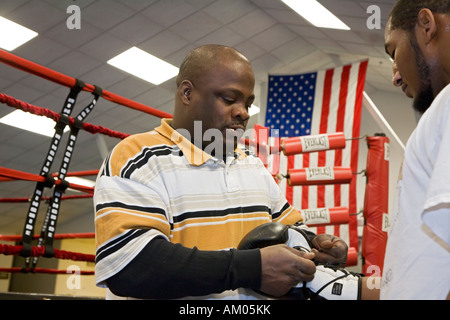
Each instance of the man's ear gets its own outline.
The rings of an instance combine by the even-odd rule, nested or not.
[[[178,90],[178,94],[181,100],[184,104],[188,104],[190,103],[193,86],[192,82],[191,82],[188,80],[183,80],[180,85]]]
[[[421,39],[425,45],[429,44],[434,38],[436,34],[437,30],[437,22],[433,13],[430,9],[424,8],[419,12],[418,17],[416,36]]]

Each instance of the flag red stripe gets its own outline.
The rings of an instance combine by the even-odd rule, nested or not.
[[[330,104],[333,87],[334,68],[326,71],[325,75],[324,84],[323,98],[321,111],[320,128],[320,133],[328,133],[328,119],[330,115]],[[317,186],[317,207],[325,207],[325,186]],[[318,166],[326,166],[326,152],[318,152]],[[318,234],[325,232],[325,227],[320,226],[317,229]]]
[[[309,207],[309,187],[307,186],[303,186],[302,189],[302,208],[300,209],[308,209]],[[303,168],[308,168],[309,166],[309,161],[310,155],[308,154],[304,154],[302,157],[302,162]]]
[[[362,108],[363,95],[365,84],[366,73],[368,65],[368,61],[363,61],[359,67],[358,82],[356,91],[355,104],[353,123],[353,138],[359,137],[360,133],[360,123]],[[359,244],[357,229],[357,220],[356,216],[350,216],[349,223],[350,238],[349,241],[350,247],[358,248]],[[350,184],[349,193],[349,213],[357,213],[356,195],[357,191],[356,176],[354,176]],[[357,172],[358,168],[359,140],[352,140],[351,145],[351,167],[353,172]]]
[[[326,73],[324,83],[323,101],[322,106],[320,124],[320,132],[318,133],[327,133],[328,127],[328,119],[330,108],[330,104],[333,82],[334,69],[330,70],[327,70]]]
[[[339,96],[339,104],[337,114],[336,128],[336,132],[340,132],[344,131],[345,119],[345,114],[346,108],[349,83],[350,72],[351,66],[349,65],[344,67],[341,76],[341,84]],[[341,206],[341,185],[334,185],[334,206]],[[335,166],[342,166],[342,150],[336,150],[334,162]],[[340,236],[340,228],[336,226],[334,228],[334,233],[336,236]]]

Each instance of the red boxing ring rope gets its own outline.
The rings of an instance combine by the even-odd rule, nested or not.
[[[12,268],[0,268],[0,272],[19,273],[38,273],[57,274],[72,274],[66,270],[60,270],[41,268],[24,268],[14,267]],[[95,271],[80,271],[76,273],[78,273],[81,275],[95,275]]]
[[[0,167],[0,176],[5,178],[8,179],[15,179],[31,181],[40,182],[45,182],[46,180],[43,176],[32,174],[11,169],[7,168]],[[77,190],[86,192],[91,194],[94,192],[94,188],[71,183],[69,183],[69,187]],[[55,180],[54,182],[56,186],[57,185],[61,184],[61,180]]]
[[[69,233],[65,234],[55,234],[54,239],[90,239],[95,238],[95,233]],[[22,235],[0,235],[0,240],[7,241],[19,241],[22,239]],[[40,235],[35,235],[34,234],[33,239],[38,239]]]
[[[40,77],[50,81],[70,88],[74,87],[76,83],[76,79],[50,69],[25,59],[21,58],[6,51],[0,49],[0,61],[8,65],[18,69]],[[102,97],[109,101],[137,110],[162,118],[172,118],[171,114],[162,111],[131,100],[110,92],[103,90]],[[82,90],[93,93],[95,90],[95,86],[90,84],[85,83],[85,85]]]
[[[54,248],[54,257],[60,259],[66,259],[76,261],[80,261],[95,262],[95,255],[90,254],[78,253],[61,250]],[[23,249],[23,245],[18,245],[14,246],[10,245],[4,245],[0,244],[0,253],[7,255],[19,255]],[[40,247],[34,246],[32,248],[30,257],[39,257],[45,255],[45,247],[43,246]]]
[[[30,198],[28,197],[19,197],[17,198],[0,198],[0,203],[17,203],[30,202]],[[62,196],[61,198],[62,200],[77,199],[92,198],[94,194],[88,194],[84,195],[76,195]],[[45,200],[46,201],[50,200],[52,198],[50,197],[41,197],[41,201]]]
[[[5,94],[0,93],[0,103],[3,103],[7,105],[36,115],[43,116],[50,118],[56,122],[60,119],[60,114],[44,108],[38,107],[11,97]],[[83,122],[83,130],[93,134],[99,133],[113,137],[121,139],[125,138],[130,135],[105,128],[100,126],[96,126],[85,122]],[[69,116],[69,125],[71,126],[75,123],[75,119]]]
[[[77,261],[95,262],[95,255],[89,254],[71,252],[62,250],[54,249],[54,258],[65,259]],[[0,268],[0,272],[17,273],[35,273],[58,274],[71,274],[65,270],[61,270],[41,268],[28,268],[12,267],[10,268]],[[56,234],[53,239],[90,239],[95,238],[95,233],[70,233],[66,234]],[[19,255],[23,247],[19,245],[11,246],[13,245],[4,245],[0,244],[0,253],[7,255]],[[5,241],[19,241],[22,239],[22,235],[0,235],[0,240]],[[32,257],[38,257],[44,255],[45,251],[45,247],[39,247],[33,246],[31,254]],[[78,272],[81,275],[95,275],[95,271],[86,271],[82,270]],[[40,235],[34,235],[32,239],[38,239]]]
[[[31,174],[16,170],[0,167],[0,181],[9,181],[17,179],[19,179],[37,181],[42,181],[36,176],[38,175]],[[98,174],[99,170],[88,170],[86,171],[82,171],[70,172],[66,173],[66,176],[69,177],[90,176]],[[56,173],[50,175],[53,177],[57,177],[59,175]],[[38,180],[36,180],[37,177]]]

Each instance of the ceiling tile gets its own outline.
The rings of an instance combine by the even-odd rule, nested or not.
[[[278,59],[286,64],[290,64],[291,63],[300,57],[300,58],[315,51],[315,47],[308,42],[299,38],[288,42],[284,44],[279,46],[270,52],[271,54],[278,58]]]
[[[141,14],[137,14],[124,21],[107,32],[122,40],[128,43],[132,46],[138,46],[142,42],[162,31],[164,28],[143,15]]]
[[[138,96],[135,97],[136,101],[140,102],[146,105],[151,106],[154,108],[159,109],[159,106],[163,105],[163,104],[172,99],[172,97],[175,93],[175,90],[168,90],[161,87],[155,87],[151,89]]]
[[[127,0],[115,0],[130,8],[136,12],[140,11],[153,4],[159,0],[131,0],[133,1]]]
[[[184,1],[176,0],[159,0],[153,4],[149,7],[140,12],[154,22],[166,28],[176,23],[194,13],[197,9],[193,6],[189,4]]]
[[[367,16],[366,11],[363,7],[359,5],[357,1],[345,0],[340,0],[338,1],[334,0],[321,0],[320,3],[330,11],[334,14],[340,17],[343,22],[346,23],[346,17],[349,16],[363,17]]]
[[[86,8],[81,11],[82,21],[87,21],[102,30],[106,31],[112,28],[126,19],[135,14],[133,10],[126,6],[116,1],[108,0],[99,0],[94,2]]]
[[[229,27],[243,36],[251,38],[256,34],[260,33],[272,26],[277,22],[262,10],[257,9],[252,11],[238,19],[229,24]]]
[[[86,55],[96,59],[97,61],[105,62],[123,52],[132,46],[128,43],[108,33],[104,33],[99,36],[85,44],[79,47],[78,50]]]
[[[71,5],[77,5],[81,9],[83,10],[98,0],[41,0],[39,1],[44,1],[48,3],[50,5],[66,12],[67,8]],[[134,0],[132,1],[136,1],[138,0]]]
[[[270,27],[263,32],[256,35],[252,38],[252,41],[257,44],[261,48],[270,51],[275,49],[280,46],[288,42],[293,40],[296,36],[293,32],[281,25],[277,24]],[[272,39],[271,41],[267,41],[267,39]]]
[[[187,40],[191,42],[194,42],[212,32],[219,28],[222,25],[216,20],[202,11],[199,11],[186,18],[181,21],[170,27],[170,30]],[[201,24],[198,22],[201,21]]]
[[[275,19],[275,20],[283,22],[284,24],[288,24],[306,26],[312,26],[310,23],[301,16],[282,3],[283,6],[281,8],[271,9],[265,9],[265,12]]]
[[[81,52],[73,51],[49,64],[49,68],[66,75],[70,77],[76,78],[83,74],[104,63],[100,60],[93,59],[93,58]]]
[[[246,39],[241,35],[231,29],[227,27],[224,27],[212,32],[196,41],[196,45],[213,44],[221,44],[234,47],[239,43]]]
[[[246,40],[240,43],[241,44],[236,45],[236,49],[243,53],[250,61],[253,61],[267,52],[255,44],[252,40]]]
[[[165,30],[145,41],[139,45],[139,48],[146,51],[155,56],[162,59],[167,56],[186,46],[189,42],[185,39],[179,35],[169,30]]]
[[[278,67],[282,66],[284,64],[274,56],[269,53],[267,53],[253,60],[252,63],[256,77],[267,77],[267,74],[272,72]]]
[[[44,91],[41,91],[37,89],[27,86],[21,83],[16,83],[6,88],[2,89],[2,93],[6,94],[24,102],[31,103],[36,99],[44,95]]]
[[[58,25],[48,30],[45,35],[47,38],[57,42],[65,46],[70,48],[75,49],[89,41],[97,37],[102,34],[103,30],[93,25],[88,21],[82,20],[81,25],[81,29],[69,29],[66,27],[62,27]]]
[[[19,7],[30,1],[31,0],[2,0],[0,7],[0,16],[6,16],[6,15],[10,16],[10,13]]]
[[[55,60],[65,56],[71,49],[64,45],[50,39],[42,35],[39,39],[35,38],[36,42],[31,41],[28,43],[18,48],[14,52],[15,54],[20,56],[31,61],[42,65],[46,65],[50,63]],[[49,48],[53,48],[53,50],[49,50]],[[29,49],[32,48],[32,50]]]
[[[108,87],[108,91],[113,92],[116,94],[124,96],[126,95],[129,99],[135,99],[135,97],[150,89],[153,85],[147,82],[132,76],[129,76]]]
[[[212,17],[224,24],[227,24],[256,9],[254,5],[247,1],[237,0],[230,0],[226,1],[216,1],[207,7],[202,10]]]
[[[114,67],[104,64],[98,67],[94,68],[86,73],[81,75],[81,78],[89,84],[96,85],[104,90],[110,91],[108,87],[122,80],[129,75],[119,70],[110,70]]]
[[[67,15],[64,11],[49,5],[44,5],[39,1],[30,1],[23,5],[18,7],[7,15],[7,18],[28,28],[41,34],[51,28],[58,26],[65,28],[66,24]]]

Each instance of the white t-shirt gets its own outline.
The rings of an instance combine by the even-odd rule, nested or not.
[[[450,291],[450,85],[446,86],[435,99],[431,106],[422,117],[407,144],[403,166],[397,187],[396,209],[392,218],[388,239],[385,258],[381,291],[381,299],[445,299]]]

